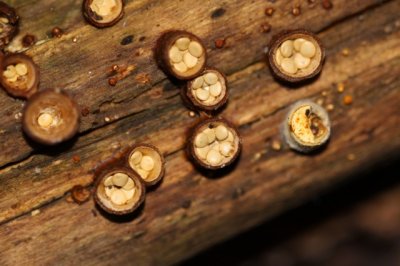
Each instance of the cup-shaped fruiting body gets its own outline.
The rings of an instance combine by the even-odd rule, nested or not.
[[[30,57],[24,54],[11,54],[4,56],[0,63],[0,82],[3,88],[11,95],[17,97],[28,98],[32,95],[37,91],[40,78],[39,68],[33,61]]]
[[[188,81],[186,91],[186,97],[195,108],[207,111],[213,111],[218,109],[225,105],[228,99],[228,88],[226,76],[216,69],[207,68],[197,77],[195,79]]]
[[[79,204],[82,204],[88,201],[91,195],[91,193],[89,189],[80,185],[75,185],[71,190],[71,196],[74,201]]]
[[[66,93],[60,90],[47,89],[34,94],[28,101],[23,111],[22,124],[24,132],[33,140],[42,144],[49,145],[55,145],[71,138],[76,134],[79,128],[80,113],[76,104]]]
[[[147,186],[151,186],[156,184],[160,182],[164,176],[165,170],[165,163],[164,158],[162,154],[155,146],[148,144],[138,144],[133,146],[131,150],[128,154],[127,160],[129,167],[139,175],[143,182]]]
[[[109,27],[114,25],[123,17],[124,13],[124,0],[83,0],[83,14],[86,20],[91,24],[96,27],[100,28]]]
[[[270,43],[268,53],[268,61],[274,75],[282,80],[289,82],[300,82],[315,77],[321,71],[325,56],[324,48],[319,38],[313,33],[309,31],[301,29],[296,30],[284,31],[273,37]]]
[[[137,209],[144,201],[145,197],[145,187],[136,173],[127,168],[118,168],[108,171],[99,176],[95,184],[94,199],[101,208],[108,213],[116,215],[122,215],[131,213]]]
[[[329,139],[331,131],[331,126],[328,114],[324,108],[310,100],[301,100],[292,105],[284,121],[282,128],[282,133],[287,144],[294,150],[305,153],[313,151],[324,145]]]
[[[13,8],[9,6],[5,3],[4,2],[0,2],[0,49],[4,49],[6,45],[8,45],[10,42],[18,32],[18,24],[19,18],[16,13],[14,8]]]
[[[212,170],[217,170],[228,166],[234,162],[239,156],[241,149],[241,139],[239,134],[235,127],[225,119],[219,118],[211,118],[213,119],[208,119],[201,122],[195,127],[188,143],[188,150],[195,163],[204,168]]]
[[[205,66],[207,57],[206,50],[201,40],[196,36],[186,31],[175,30],[173,31],[169,31],[165,33],[158,39],[155,51],[155,57],[160,67],[169,75],[181,80],[187,80],[192,79],[200,74],[203,70]]]

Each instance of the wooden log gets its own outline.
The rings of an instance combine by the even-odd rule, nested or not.
[[[325,10],[319,5],[302,4],[302,14],[294,18],[290,13],[292,7],[289,2],[268,3],[243,1],[201,3],[197,1],[127,1],[126,16],[116,26],[100,31],[86,24],[80,14],[80,1],[66,3],[53,0],[27,1],[11,1],[22,17],[21,34],[32,33],[46,41],[26,51],[42,69],[41,88],[52,87],[64,88],[72,94],[82,108],[88,108],[91,113],[83,118],[79,139],[57,151],[40,148],[27,141],[20,131],[19,116],[23,102],[0,94],[2,120],[0,138],[0,224],[1,265],[30,263],[35,264],[104,264],[133,262],[137,265],[168,264],[182,260],[211,245],[249,228],[349,178],[359,170],[399,153],[399,101],[400,37],[398,15],[400,8],[398,1],[335,1],[333,9]],[[220,68],[227,74],[232,93],[228,107],[221,114],[238,125],[244,140],[243,154],[237,168],[222,178],[208,178],[194,168],[183,153],[188,129],[200,119],[190,117],[179,96],[179,86],[169,81],[153,62],[152,49],[159,33],[170,28],[181,28],[192,31],[203,39],[208,48],[210,65]],[[148,194],[145,206],[139,215],[116,221],[98,212],[92,201],[80,206],[66,202],[68,191],[76,184],[91,185],[95,168],[123,148],[139,141],[151,142],[163,150],[167,160],[167,174],[161,186]],[[327,61],[318,80],[301,88],[291,89],[273,80],[263,60],[265,47],[273,34],[293,26],[309,28],[317,33],[327,48]],[[333,124],[332,140],[324,151],[314,156],[301,156],[284,147],[278,151],[272,149],[272,142],[280,140],[279,128],[288,106],[293,102],[305,98],[311,98],[335,106],[330,114]],[[136,65],[136,70],[115,87],[109,87],[106,71],[112,64]],[[67,31],[61,38],[47,39],[46,34],[55,25]],[[227,44],[223,49],[215,49],[213,43],[216,38],[226,38]],[[277,10],[271,19],[264,15],[264,8],[272,5]],[[274,29],[268,34],[261,32],[261,25],[268,20]],[[150,76],[151,84],[142,84],[136,76],[144,73]],[[120,40],[129,35],[135,36],[133,43],[122,46]],[[354,102],[349,106],[342,103],[344,94],[352,95]],[[345,93],[338,93],[335,86],[340,82],[345,82]],[[39,215],[31,216],[31,210],[40,209]],[[343,48],[350,51],[346,57],[342,53]]]

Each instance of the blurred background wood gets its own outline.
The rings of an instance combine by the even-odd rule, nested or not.
[[[355,1],[336,0],[332,9],[324,9],[319,0],[312,4],[302,0],[299,16],[292,16],[293,1],[211,1],[177,0],[161,1],[147,0],[127,1],[125,17],[113,27],[99,31],[84,22],[80,11],[81,1],[33,0],[7,1],[15,6],[21,18],[21,33],[11,46],[18,51],[20,39],[27,33],[34,34],[40,42],[26,51],[41,68],[41,88],[55,87],[65,89],[76,99],[84,113],[79,138],[56,149],[39,147],[25,139],[20,129],[20,115],[24,102],[0,93],[1,114],[0,135],[0,265],[31,264],[113,264],[133,262],[137,265],[165,265],[184,260],[212,245],[257,225],[351,178],[359,172],[399,154],[400,72],[400,2],[375,0]],[[162,32],[171,28],[187,29],[203,39],[209,53],[209,64],[222,70],[227,74],[232,94],[229,103],[222,115],[237,124],[244,140],[244,150],[236,169],[222,177],[209,177],[193,168],[184,153],[187,130],[198,121],[199,117],[190,117],[179,96],[179,84],[173,83],[157,68],[152,57],[153,45]],[[69,202],[68,191],[77,184],[90,186],[96,168],[123,148],[139,141],[149,142],[159,147],[167,157],[167,172],[164,182],[154,191],[148,193],[145,206],[137,215],[119,221],[100,213],[92,201],[79,206]],[[327,48],[327,61],[318,80],[299,88],[288,88],[274,80],[264,62],[265,49],[272,35],[292,27],[305,27],[317,33]],[[279,126],[289,105],[302,98],[312,98],[326,107],[333,107],[330,113],[333,124],[333,136],[327,148],[314,156],[302,156],[287,149],[280,139]],[[108,85],[107,71],[113,64],[136,65],[135,71],[113,88]],[[66,32],[61,38],[50,38],[49,33],[56,25]],[[216,49],[213,42],[222,38],[226,40],[225,48]],[[276,11],[270,18],[264,14],[266,7],[273,7]],[[128,36],[133,36],[133,42],[122,46],[121,41]],[[343,101],[344,96],[351,96],[354,102],[347,106]],[[338,92],[338,83],[344,83],[344,92]],[[270,32],[264,32],[268,22],[272,28]]]
[[[244,265],[315,266],[319,265],[338,266],[373,266],[377,265],[396,266],[400,264],[400,208],[399,204],[400,196],[400,160],[397,158],[383,163],[372,171],[365,171],[325,194],[313,198],[308,202],[238,236],[204,251],[200,254],[181,264],[184,265]]]

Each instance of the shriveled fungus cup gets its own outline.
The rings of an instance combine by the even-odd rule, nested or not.
[[[293,104],[286,116],[282,126],[283,135],[286,142],[292,149],[304,153],[308,153],[316,150],[326,144],[330,137],[331,131],[331,126],[328,114],[324,108],[310,100],[302,100]]]

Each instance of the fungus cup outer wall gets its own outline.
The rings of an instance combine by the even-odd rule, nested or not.
[[[45,145],[55,145],[67,140],[71,139],[79,130],[80,118],[80,114],[79,109],[76,103],[67,93],[62,90],[58,89],[46,89],[41,91],[34,94],[25,105],[23,112],[22,123],[22,127],[24,131],[30,138],[38,143]],[[70,129],[66,134],[62,134],[58,136],[44,136],[44,134],[38,133],[35,127],[37,125],[31,121],[36,118],[31,114],[32,110],[39,109],[45,109],[36,107],[37,101],[39,101],[46,97],[46,94],[53,94],[54,97],[62,96],[64,101],[58,102],[56,103],[65,103],[65,100],[68,100],[69,108],[71,108],[66,111],[71,111],[73,116],[74,116],[73,121],[68,121],[73,124]]]

